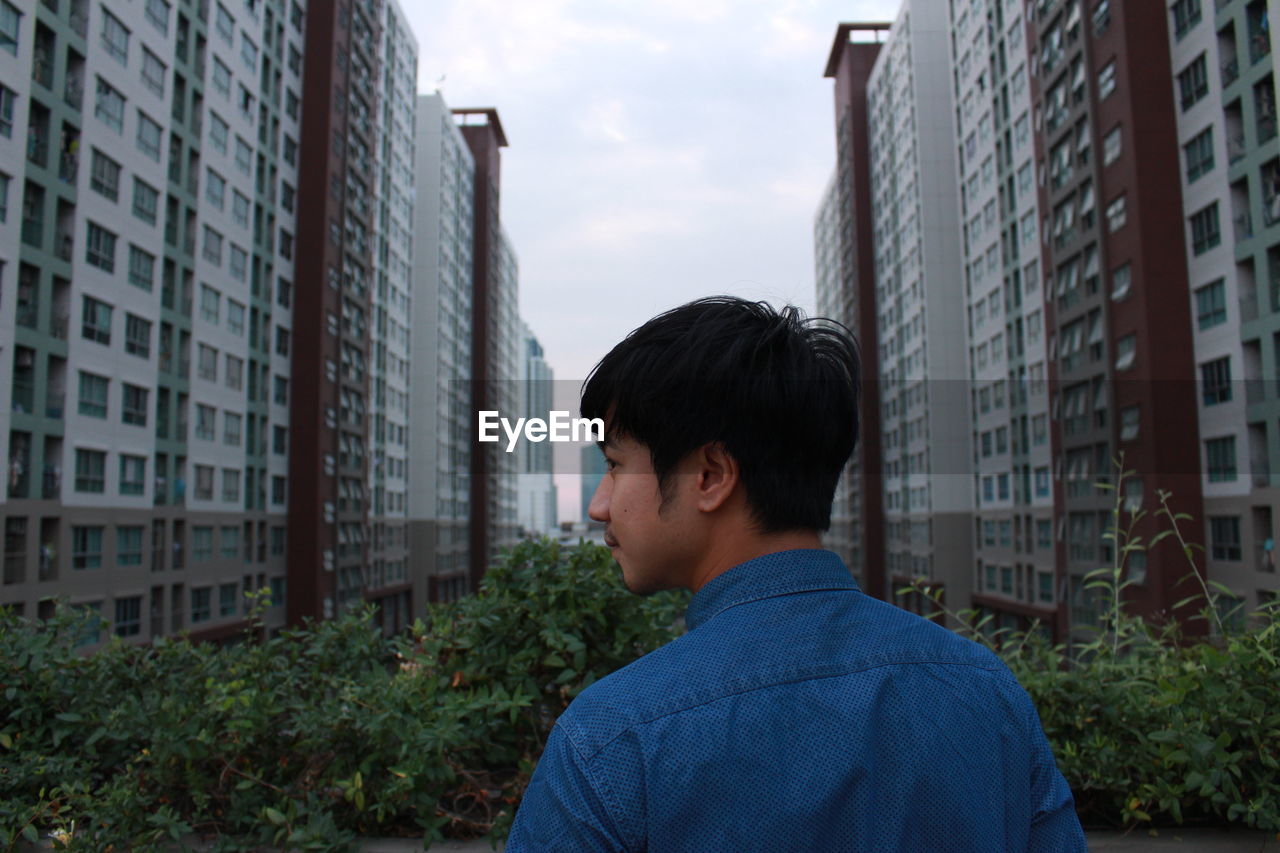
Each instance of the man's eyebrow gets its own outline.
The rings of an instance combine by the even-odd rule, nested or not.
[[[611,448],[615,447],[616,445],[611,436],[602,441],[596,442],[602,453]]]

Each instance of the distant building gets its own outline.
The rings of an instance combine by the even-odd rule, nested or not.
[[[518,521],[523,536],[553,535],[558,527],[557,495],[553,477],[553,444],[549,441],[538,442],[522,441],[517,445],[517,465]],[[523,405],[517,416],[546,419],[553,408],[553,372],[544,357],[543,348],[527,324],[521,322],[521,338],[522,342],[518,393]]]
[[[289,529],[289,621],[331,617],[343,609],[373,602],[384,631],[394,631],[406,625],[412,606],[407,560],[407,507],[409,267],[412,258],[406,201],[411,200],[416,46],[403,15],[391,0],[314,6],[307,15],[300,171],[309,177],[299,187],[297,283],[293,333],[277,332],[272,344],[278,353],[292,353],[292,371]]]
[[[412,302],[410,385],[410,476],[409,517],[411,568],[415,608],[430,600],[452,600],[467,591],[470,561],[471,463],[474,412],[472,405],[473,250],[475,165],[472,153],[440,93],[417,98],[416,198],[413,215],[416,256]]]

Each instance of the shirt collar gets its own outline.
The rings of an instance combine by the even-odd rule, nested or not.
[[[691,631],[726,609],[748,602],[795,593],[825,590],[859,590],[858,585],[840,558],[832,552],[819,549],[796,549],[762,555],[737,565],[714,578],[695,594],[686,610],[686,625]]]

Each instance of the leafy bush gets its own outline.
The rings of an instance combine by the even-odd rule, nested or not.
[[[194,833],[217,837],[217,849],[247,849],[264,843],[309,849],[341,849],[359,835],[470,836],[504,830],[555,716],[588,684],[670,639],[680,602],[670,595],[641,599],[623,589],[607,550],[586,544],[570,549],[545,542],[521,544],[489,572],[478,595],[435,609],[405,637],[385,639],[374,630],[367,610],[261,642],[247,641],[225,648],[165,638],[142,648],[115,641],[88,658],[74,648],[84,622],[68,609],[38,628],[0,609],[0,664],[5,692],[0,724],[0,846],[12,848],[20,838],[49,834],[75,849],[146,847]]]
[[[1221,617],[1220,602],[1234,600],[1229,589],[1198,574],[1192,557],[1200,545],[1186,541],[1181,527],[1191,516],[1170,510],[1168,492],[1157,493],[1164,528],[1146,541],[1136,533],[1148,513],[1124,500],[1123,482],[1129,475],[1117,459],[1117,483],[1096,485],[1117,495],[1105,539],[1112,541],[1113,565],[1089,573],[1085,588],[1100,595],[1104,607],[1099,624],[1083,629],[1093,637],[1074,645],[1050,645],[1040,632],[991,631],[992,616],[970,611],[951,614],[964,633],[998,651],[1032,698],[1063,774],[1071,786],[1082,822],[1096,826],[1242,823],[1255,828],[1280,832],[1280,607],[1274,601],[1247,620]],[[1155,547],[1179,546],[1190,567],[1189,579],[1201,591],[1173,608],[1200,602],[1198,618],[1212,626],[1209,638],[1188,639],[1176,622],[1154,625],[1125,611],[1124,591],[1136,583],[1127,568],[1132,556]],[[940,592],[920,583],[901,591],[924,593],[940,603]]]

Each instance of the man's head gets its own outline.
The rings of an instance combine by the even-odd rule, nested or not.
[[[630,588],[640,591],[680,585],[677,569],[738,528],[745,537],[826,530],[836,481],[857,440],[858,358],[855,341],[844,327],[826,320],[805,320],[793,306],[777,311],[768,305],[730,297],[713,297],[692,302],[657,316],[632,332],[597,365],[583,386],[582,416],[604,418],[610,470],[592,502],[591,516],[604,521]],[[629,473],[641,478],[623,482]]]

